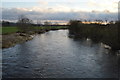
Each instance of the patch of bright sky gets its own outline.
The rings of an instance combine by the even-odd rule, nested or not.
[[[107,10],[111,12],[117,12],[118,8],[116,7],[118,7],[118,3],[116,3],[120,0],[57,0],[59,1],[55,0],[2,0],[3,3],[2,4],[4,8],[26,8],[39,7],[35,9],[42,8],[42,7],[45,8],[50,8],[56,10],[60,9],[58,10],[63,11],[61,10],[65,11],[91,11],[93,10],[98,11],[102,11]]]
[[[30,8],[30,7],[38,5],[38,3],[34,2],[3,2],[2,5],[3,8]]]

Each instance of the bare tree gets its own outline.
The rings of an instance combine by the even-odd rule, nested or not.
[[[58,21],[57,23],[56,21],[54,25],[59,25]]]
[[[42,24],[43,23],[39,20],[37,20],[37,26],[41,26]]]
[[[114,24],[114,21],[111,21],[108,23],[113,24]]]
[[[52,25],[52,23],[47,21],[45,21],[44,24],[45,26]]]
[[[20,30],[20,31],[27,32],[31,31],[32,29],[32,20],[31,20],[25,16],[23,15],[21,15],[18,20],[17,24]]]

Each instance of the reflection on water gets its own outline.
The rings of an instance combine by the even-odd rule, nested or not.
[[[3,49],[3,78],[6,77],[11,77],[24,78],[28,77],[35,78],[79,78],[117,78],[118,76],[118,56],[114,53],[109,51],[102,46],[101,43],[95,43],[93,42],[89,39],[81,39],[83,40],[69,38],[68,35],[68,30],[59,30],[57,31],[50,31],[40,35],[35,36],[33,40],[23,43],[7,49]]]

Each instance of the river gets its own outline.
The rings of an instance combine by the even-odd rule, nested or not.
[[[95,43],[93,42],[89,39],[84,39],[84,40],[69,38],[68,35],[68,30],[58,30],[54,31],[50,31],[39,35],[37,35],[31,40],[27,42],[19,44],[13,47],[4,49],[2,50],[2,54],[3,66],[2,64],[3,75],[2,73],[3,78],[118,78],[119,75],[118,70],[119,66],[118,63],[118,59],[119,55],[116,55],[115,52],[110,51],[104,48],[102,43]]]

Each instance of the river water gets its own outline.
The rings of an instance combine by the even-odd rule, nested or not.
[[[3,75],[2,73],[3,78],[118,78],[119,75],[118,70],[119,66],[118,65],[118,59],[119,55],[116,55],[115,52],[109,51],[106,49],[104,49],[103,44],[99,43],[95,43],[93,42],[89,39],[84,39],[84,40],[69,38],[68,35],[68,30],[59,30],[55,31],[51,31],[38,35],[35,36],[34,39],[24,43],[19,44],[13,47],[5,49],[2,50],[3,60],[3,67],[2,65]]]

